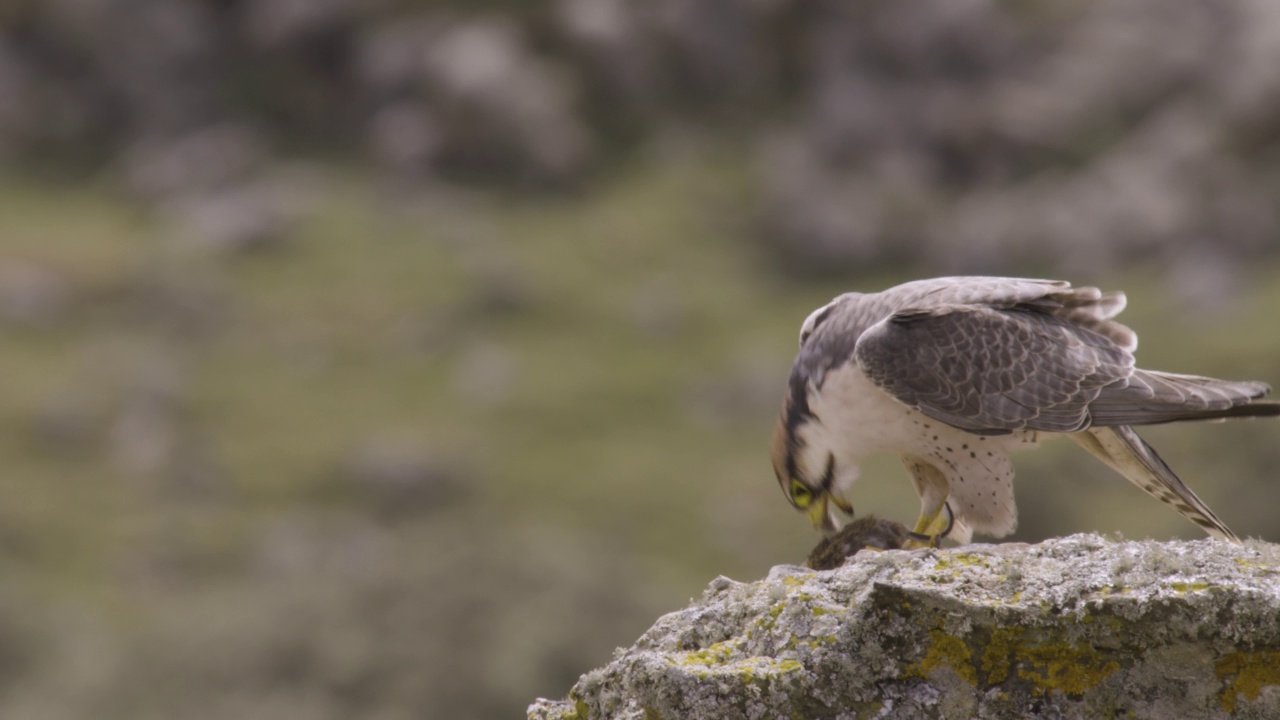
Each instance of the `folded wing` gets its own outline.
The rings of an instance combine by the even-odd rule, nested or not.
[[[876,384],[907,405],[951,425],[982,434],[999,434],[1022,429],[1072,433],[1094,426],[1135,425],[1237,416],[1280,414],[1280,404],[1250,403],[1270,390],[1264,383],[1228,381],[1136,369],[1127,338],[1111,328],[1124,326],[1104,322],[1113,312],[1030,303],[1006,307],[982,305],[946,305],[899,311],[862,333],[853,352],[864,373]]]

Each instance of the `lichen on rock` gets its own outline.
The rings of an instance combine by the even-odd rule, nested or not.
[[[653,718],[1022,718],[1027,717],[1280,718],[1280,546],[1263,543],[1112,541],[1096,535],[1077,535],[1038,544],[970,545],[958,549],[862,552],[841,567],[818,572],[795,566],[776,566],[764,580],[745,584],[718,577],[696,603],[664,617],[608,665],[583,675],[565,701],[540,700],[528,708],[530,720],[647,720]]]

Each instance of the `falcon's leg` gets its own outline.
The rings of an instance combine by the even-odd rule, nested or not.
[[[921,499],[921,513],[908,539],[903,545],[908,548],[938,547],[942,538],[946,537],[953,527],[954,517],[947,501],[950,491],[950,485],[943,473],[931,464],[920,458],[912,456],[904,456],[903,462],[911,476],[917,492]]]

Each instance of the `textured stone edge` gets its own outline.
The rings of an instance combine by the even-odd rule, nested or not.
[[[1238,546],[1211,540],[1188,542],[1114,542],[1091,534],[1033,544],[972,545],[954,549],[861,553],[840,569],[816,572],[793,566],[776,566],[764,580],[746,584],[718,577],[698,602],[659,619],[631,648],[619,651],[612,663],[583,675],[564,701],[538,700],[527,715],[538,720],[679,717],[1009,717],[1052,708],[1069,716],[1149,715],[1223,717],[1234,710],[1244,717],[1280,713],[1280,548],[1262,542]],[[1170,668],[1187,675],[1170,678]]]

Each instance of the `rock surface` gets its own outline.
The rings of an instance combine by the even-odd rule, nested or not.
[[[564,701],[537,700],[528,710],[530,720],[689,718],[1174,718],[1280,718],[1280,547],[1255,541],[1240,547],[1213,540],[1186,542],[1117,542],[1094,535],[1078,535],[1038,544],[973,545],[952,549],[860,553],[841,568],[817,572],[794,566],[776,566],[764,580],[746,584],[719,577],[689,608],[663,616],[631,648],[619,651],[612,662],[583,676]]]

